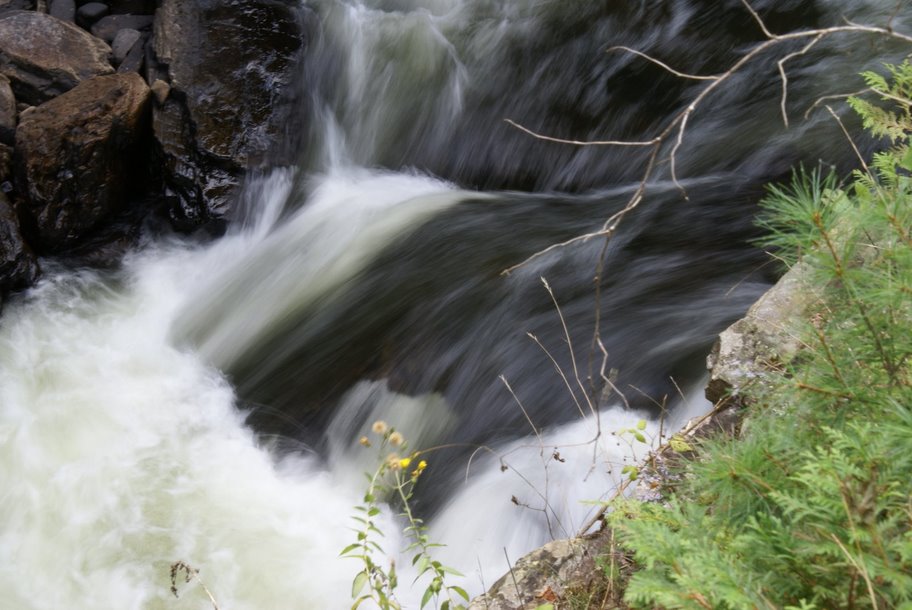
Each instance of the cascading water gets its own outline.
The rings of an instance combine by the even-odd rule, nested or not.
[[[762,256],[749,247],[753,206],[766,180],[781,178],[796,161],[851,166],[851,151],[824,112],[780,130],[776,62],[753,63],[693,116],[678,167],[689,202],[661,167],[647,198],[606,246],[593,240],[547,254],[504,277],[499,272],[549,245],[592,230],[630,199],[644,156],[625,148],[573,147],[536,140],[504,124],[504,117],[559,137],[650,137],[697,89],[632,56],[604,50],[618,44],[650,52],[686,70],[711,74],[762,37],[740,3],[677,1],[605,4],[507,0],[314,0],[308,8],[320,18],[301,78],[314,100],[301,124],[313,134],[301,165],[249,180],[229,234],[212,244],[159,235],[111,272],[51,269],[41,284],[5,309],[0,330],[0,608],[204,608],[208,602],[199,587],[171,596],[168,570],[177,559],[197,567],[222,608],[347,608],[356,563],[336,556],[355,536],[347,526],[371,459],[356,441],[377,418],[400,427],[414,447],[453,446],[431,454],[417,500],[448,563],[467,573],[464,585],[475,593],[505,572],[504,553],[515,559],[538,543],[574,533],[593,509],[587,503],[610,493],[632,448],[608,433],[633,426],[667,397],[671,428],[705,407],[697,397],[702,359],[716,333],[742,313],[767,285]],[[798,118],[822,93],[841,93],[853,74],[893,54],[879,42],[850,36],[831,39],[792,63],[788,112]],[[837,23],[842,15],[870,23],[887,22],[896,2],[769,2],[755,4],[777,29]],[[573,375],[572,348],[583,386],[598,382],[603,352],[591,344],[597,320],[607,364],[633,409],[613,396],[592,416]],[[388,515],[384,545],[392,556],[405,545]],[[907,27],[910,12],[900,4],[892,26]],[[670,378],[695,389],[680,399]],[[592,278],[604,259],[598,301]],[[561,310],[542,285],[547,279]]]

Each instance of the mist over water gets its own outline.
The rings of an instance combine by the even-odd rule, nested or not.
[[[506,117],[548,134],[576,139],[649,137],[698,90],[629,55],[605,49],[625,44],[700,74],[717,72],[762,36],[739,2],[681,1],[618,3],[500,0],[315,0],[304,6],[317,24],[300,76],[312,102],[294,127],[309,133],[299,168],[279,168],[248,180],[227,235],[212,243],[168,235],[152,236],[114,272],[50,268],[40,285],[8,304],[0,324],[0,609],[205,608],[209,602],[199,585],[182,585],[179,600],[170,593],[169,566],[178,559],[196,567],[223,609],[346,608],[357,563],[337,556],[354,538],[350,521],[374,458],[356,442],[380,418],[402,430],[413,448],[449,447],[432,452],[416,501],[446,562],[467,574],[462,584],[476,594],[506,571],[506,563],[549,539],[573,535],[621,479],[621,468],[648,448],[610,434],[648,418],[647,435],[657,437],[662,404],[669,430],[709,407],[701,397],[702,361],[716,335],[766,290],[774,272],[751,245],[755,204],[768,180],[784,178],[796,161],[851,167],[854,155],[827,113],[799,117],[823,93],[843,93],[857,71],[898,55],[892,46],[853,36],[826,41],[790,65],[790,130],[782,129],[775,61],[753,64],[694,115],[678,164],[688,203],[662,164],[645,200],[611,241],[588,240],[538,258],[506,276],[501,272],[548,246],[597,229],[630,199],[642,169],[643,153],[627,149],[565,146],[536,140],[503,123]],[[897,5],[893,2],[769,2],[754,4],[776,30],[836,24],[842,16],[882,24]],[[383,515],[384,548],[411,582],[395,515]],[[603,364],[631,405],[600,391]],[[591,413],[579,386],[592,388],[600,413]],[[908,28],[907,6],[894,17],[894,28]],[[406,588],[400,596],[411,608],[421,595]],[[597,324],[605,354],[591,342]],[[598,300],[594,278],[602,260]]]

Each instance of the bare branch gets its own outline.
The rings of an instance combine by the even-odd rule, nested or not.
[[[784,126],[788,128],[789,124],[786,106],[787,102],[788,88],[788,77],[784,65],[788,61],[796,57],[802,56],[811,50],[819,41],[823,39],[822,35],[814,38],[800,50],[789,54],[785,56],[777,62],[778,69],[780,74],[782,86],[782,92],[780,105]]]
[[[597,237],[610,238],[624,217],[641,203],[656,166],[661,148],[674,133],[674,141],[668,158],[672,181],[681,191],[686,201],[687,194],[677,175],[677,154],[683,143],[689,120],[706,98],[764,51],[787,41],[810,40],[801,50],[783,56],[778,63],[783,89],[780,105],[784,122],[788,126],[786,109],[788,80],[784,65],[789,60],[807,53],[822,39],[836,34],[853,33],[875,34],[912,44],[912,36],[900,33],[892,29],[892,23],[885,27],[863,25],[847,20],[844,25],[796,31],[783,34],[774,34],[767,27],[762,18],[747,0],[740,1],[760,27],[767,39],[749,50],[721,74],[713,76],[702,76],[683,73],[644,53],[624,46],[613,47],[607,50],[619,49],[635,54],[682,78],[699,80],[707,83],[686,108],[671,118],[662,130],[651,140],[576,140],[551,137],[534,131],[509,119],[504,119],[508,124],[538,139],[558,143],[580,146],[652,147],[652,150],[638,186],[630,200],[624,208],[605,221],[601,230],[585,234],[551,245],[503,271],[501,275],[506,275],[535,259],[554,250]],[[820,98],[813,107],[826,98]]]
[[[710,75],[706,76],[700,75],[695,75],[681,72],[669,66],[663,62],[640,51],[621,45],[608,48],[605,52],[611,52],[617,50],[622,50],[638,56],[650,62],[659,66],[674,75],[684,79],[701,80],[715,80],[719,78],[719,75]]]
[[[846,137],[849,143],[860,162],[864,170],[869,176],[872,175],[870,170],[864,158],[845,126],[838,114],[827,104],[826,108],[831,115],[836,121],[839,124],[840,128]]]
[[[579,146],[613,146],[642,147],[653,146],[659,142],[657,138],[647,141],[600,140],[572,140],[552,137],[541,134],[531,130],[507,118],[504,121],[514,127],[538,139],[558,143]]]
[[[758,13],[756,12],[747,0],[740,0],[744,6],[749,12],[755,20],[763,32],[765,36],[770,39],[775,39],[779,37],[772,33],[767,27],[765,23]]]

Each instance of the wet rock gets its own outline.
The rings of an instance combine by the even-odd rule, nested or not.
[[[15,212],[4,194],[0,191],[0,297],[11,291],[25,288],[32,284],[38,276],[39,270],[36,258],[22,237],[17,216]]]
[[[137,73],[96,77],[81,84],[72,90],[34,109],[21,118],[16,134],[16,178],[18,189],[27,201],[17,203],[24,230],[33,244],[45,251],[57,251],[70,247],[100,222],[122,206],[140,164],[135,161],[148,123],[149,88]]]
[[[10,85],[10,80],[6,77],[0,74],[0,143],[12,144],[16,125],[17,109],[16,101]]]
[[[98,2],[90,2],[79,7],[76,12],[76,21],[78,25],[87,30],[88,30],[98,21],[108,14],[110,10],[106,4]]]
[[[17,100],[32,105],[40,104],[71,89],[81,82],[92,77],[114,72],[109,60],[111,51],[108,45],[75,26],[45,14],[34,12],[14,12],[0,16],[0,73],[8,77]]]
[[[4,183],[11,179],[12,175],[12,159],[13,151],[12,147],[4,144],[0,144],[0,183]]]
[[[283,163],[285,159],[267,158],[284,135],[290,115],[291,85],[303,35],[295,4],[278,0],[202,0],[192,3],[179,0],[165,0],[156,14],[154,48],[160,63],[169,67],[164,79],[170,82],[171,92],[166,102],[155,110],[155,133],[160,145],[173,218],[178,224],[193,224],[223,217],[229,209],[230,195],[244,171],[268,162]]]
[[[70,22],[75,22],[76,9],[75,0],[52,0],[50,7],[50,15],[59,19]]]
[[[473,600],[467,610],[533,610],[548,602],[559,608],[571,592],[590,590],[597,586],[601,572],[596,563],[596,559],[607,552],[609,547],[607,536],[598,533],[592,537],[553,541],[523,557],[483,595]]]
[[[93,35],[107,42],[112,42],[117,35],[119,31],[126,29],[139,30],[148,30],[152,27],[153,17],[148,15],[110,15],[100,19],[92,26],[91,31]]]
[[[114,38],[111,46],[115,65],[120,65],[133,47],[142,38],[142,34],[138,30],[132,29],[123,29],[118,31]]]
[[[786,362],[798,351],[800,345],[796,337],[787,330],[802,320],[811,305],[818,300],[811,283],[805,280],[807,273],[805,266],[799,263],[787,273],[749,309],[746,316],[721,333],[707,360],[710,377],[705,393],[706,398],[715,404],[725,401],[736,405],[740,403],[742,392],[753,384],[760,383],[769,371]]]

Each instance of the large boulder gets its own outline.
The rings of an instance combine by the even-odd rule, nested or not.
[[[18,205],[24,228],[35,246],[46,251],[62,250],[73,245],[100,222],[122,206],[141,162],[137,162],[148,126],[150,90],[138,73],[98,76],[81,84],[70,91],[22,115],[16,134],[16,177],[18,189],[25,198]]]
[[[109,74],[114,71],[109,60],[111,49],[107,44],[72,24],[43,13],[24,11],[0,14],[0,73],[8,77],[18,101],[33,105],[38,105],[71,89],[81,82],[97,75]]]
[[[303,38],[303,28],[296,3],[280,0],[164,0],[155,17],[154,50],[165,71],[159,76],[170,85],[170,95],[154,111],[155,132],[163,158],[166,185],[174,220],[191,226],[224,216],[228,210],[230,195],[245,170],[267,163],[284,163],[287,159],[267,158],[283,137],[288,119],[294,74]]]
[[[36,258],[22,237],[17,216],[4,194],[0,191],[0,299],[9,291],[27,287],[36,279],[39,270]]]

